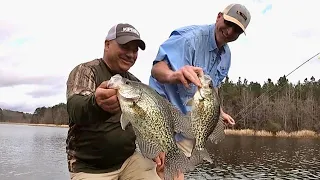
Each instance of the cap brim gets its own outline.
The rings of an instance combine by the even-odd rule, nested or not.
[[[122,36],[120,37],[119,37],[114,40],[118,41],[116,42],[120,44],[125,44],[131,41],[137,41],[138,43],[138,47],[139,45],[140,49],[145,50],[145,46],[146,48],[144,41],[137,37],[131,36]]]
[[[228,15],[224,14],[223,13],[223,18],[226,20],[236,24],[237,25],[242,29],[245,35],[246,35],[244,26],[236,19]]]

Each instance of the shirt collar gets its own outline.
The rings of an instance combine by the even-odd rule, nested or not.
[[[213,51],[218,52],[219,50],[216,43],[215,36],[215,24],[213,24],[209,26],[209,33],[210,37],[209,39],[210,51]],[[221,51],[221,54],[224,54],[225,52],[225,46],[227,45],[224,45],[220,51]]]

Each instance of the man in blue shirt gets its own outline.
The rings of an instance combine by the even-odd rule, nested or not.
[[[197,74],[209,74],[213,81],[214,86],[217,93],[223,79],[228,75],[231,62],[231,53],[227,43],[237,40],[240,35],[244,33],[252,17],[246,7],[240,4],[229,4],[223,11],[218,13],[216,23],[208,25],[193,25],[176,29],[171,33],[169,38],[159,47],[158,53],[153,63],[149,85],[155,89],[160,94],[166,98],[177,107],[185,114],[190,111],[190,107],[186,105],[187,100],[193,97],[196,90],[197,86],[201,86],[200,81]],[[186,147],[182,147],[187,155],[190,154],[193,145],[186,145],[191,143],[181,135],[177,133],[176,137],[177,143]],[[229,124],[234,125],[235,122],[233,118],[221,109],[221,117]],[[155,160],[161,164],[163,157]]]

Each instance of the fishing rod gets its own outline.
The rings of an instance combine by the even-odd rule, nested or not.
[[[263,94],[258,97],[248,105],[244,108],[238,113],[237,113],[235,117],[237,117],[241,114],[242,114],[246,111],[247,111],[249,107],[250,107],[257,101],[261,98],[271,90],[272,90],[276,87],[272,88],[268,88],[266,92],[263,93]],[[285,76],[286,78],[290,75],[295,71],[314,58],[320,54],[320,52],[319,52],[307,60],[305,61],[289,73]],[[238,122],[241,122],[245,117],[256,109],[261,105],[264,103],[262,102],[250,111],[248,112],[242,117],[241,118]],[[270,95],[272,96],[269,97],[272,97],[284,87],[284,86],[280,88],[277,91]]]

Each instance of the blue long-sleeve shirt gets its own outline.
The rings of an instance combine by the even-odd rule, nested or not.
[[[174,71],[178,70],[186,65],[190,65],[202,68],[205,74],[209,74],[213,81],[214,87],[219,87],[224,78],[227,76],[230,66],[231,60],[231,53],[227,44],[223,46],[220,50],[217,46],[214,34],[215,30],[215,23],[210,25],[193,25],[180,28],[173,31],[165,42],[160,45],[157,56],[153,62],[153,64],[163,60],[166,61],[170,68]],[[155,89],[160,94],[166,98],[185,114],[190,111],[190,107],[185,105],[188,99],[192,98],[196,90],[196,86],[192,83],[190,89],[188,89],[181,84],[162,84],[150,75],[149,81],[149,85]]]

